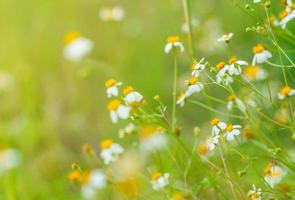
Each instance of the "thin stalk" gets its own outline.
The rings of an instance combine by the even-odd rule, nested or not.
[[[188,41],[190,49],[190,53],[191,57],[194,57],[195,55],[193,44],[193,39],[192,26],[190,16],[190,12],[188,2],[188,0],[184,0],[182,1],[183,5],[185,21],[185,25],[186,23],[188,27]]]
[[[173,81],[173,91],[172,96],[173,94],[172,110],[172,120],[171,118],[172,132],[175,127],[176,119],[176,100],[177,96],[176,98],[177,82],[177,69],[178,71],[177,56],[175,48],[174,50],[174,68],[173,72],[174,70]]]

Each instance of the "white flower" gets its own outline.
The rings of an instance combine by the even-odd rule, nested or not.
[[[237,137],[240,133],[240,130],[238,130],[242,127],[240,125],[236,125],[228,124],[225,129],[225,136],[228,141],[233,141],[236,135]]]
[[[140,148],[143,152],[147,153],[152,152],[156,150],[159,150],[166,146],[167,142],[167,139],[164,130],[161,126],[153,125],[145,125],[140,131]]]
[[[199,25],[199,21],[195,18],[193,18],[191,19],[191,23],[192,29],[193,29]],[[185,33],[189,33],[189,27],[188,23],[183,23],[182,27],[182,31]]]
[[[261,0],[253,0],[253,3],[257,3],[261,2]]]
[[[124,11],[122,7],[118,6],[111,8],[103,8],[99,11],[99,15],[102,20],[105,21],[122,21],[124,18]]]
[[[130,134],[134,132],[136,127],[135,126],[133,123],[129,123],[127,126],[122,129],[119,130],[119,138],[124,138],[125,136]]]
[[[295,90],[288,86],[284,86],[286,87],[281,88],[280,92],[278,93],[278,97],[281,101],[282,100],[286,97],[289,96],[293,96],[295,94]]]
[[[111,121],[114,123],[117,123],[119,119],[128,119],[130,114],[131,108],[128,106],[121,105],[120,101],[116,99],[112,100],[108,103],[108,108],[110,112]]]
[[[217,72],[216,79],[217,83],[222,83],[226,85],[228,85],[232,83],[233,82],[233,78],[227,73],[229,66],[230,65],[226,65],[225,62],[221,61],[223,62],[219,62],[216,66]]]
[[[238,60],[235,56],[233,56],[229,59],[228,63],[229,61],[229,67],[228,65],[227,70],[230,76],[231,75],[240,75],[242,72],[241,66],[245,65],[249,65],[248,64],[247,62],[242,60]]]
[[[274,161],[273,161],[269,163],[264,170],[264,179],[266,183],[273,187],[281,181],[282,179],[286,174],[286,172],[280,167],[276,165],[275,165]]]
[[[106,185],[107,184],[106,177],[103,171],[99,169],[96,169],[92,171],[88,174],[86,176],[85,174],[87,181],[85,184],[84,182],[81,189],[82,191],[82,196],[86,199],[93,199],[96,197],[98,190],[99,190],[103,189]]]
[[[178,36],[171,36],[167,38],[167,44],[166,44],[164,49],[165,53],[169,53],[174,47],[177,48],[179,48],[182,53],[184,51],[184,47],[182,43],[180,41],[180,37]]]
[[[185,81],[185,82],[188,87],[188,88],[185,92],[185,97],[188,97],[195,93],[197,93],[203,90],[204,87],[202,83],[197,80],[197,78],[193,77],[191,77],[191,78]]]
[[[183,107],[185,103],[185,99],[186,97],[185,93],[181,92],[177,98],[176,104],[179,105],[181,106],[179,107]]]
[[[265,62],[272,57],[272,55],[269,51],[265,50],[265,48],[263,44],[257,44],[257,46],[253,47],[253,52],[254,56],[253,58],[252,65],[260,64]]]
[[[143,97],[139,92],[135,91],[134,90],[131,86],[126,87],[123,91],[124,95],[125,95],[124,99],[127,105],[129,105],[135,103],[140,103],[143,99]]]
[[[250,66],[245,67],[244,74],[247,80],[251,81],[255,81],[264,80],[267,76],[267,72],[263,69],[261,67],[255,66],[250,65]]]
[[[229,95],[227,99],[228,99],[227,108],[230,112],[231,111],[234,104],[236,104],[236,105],[240,111],[241,110],[243,113],[246,109],[246,108],[244,104],[241,100],[237,98],[233,95]]]
[[[221,37],[216,40],[219,42],[224,42],[228,43],[230,41],[234,34],[232,33],[227,33],[229,34],[225,34],[221,36]]]
[[[118,86],[122,85],[122,82],[117,82],[117,81],[113,79],[110,79],[105,82],[106,91],[108,98],[113,97],[119,96],[118,95],[119,93]]]
[[[0,150],[0,174],[6,171],[7,170],[17,167],[20,164],[21,160],[21,155],[19,151],[15,149],[11,148],[6,149]]]
[[[262,191],[261,188],[256,188],[256,187],[253,183],[253,189],[250,190],[247,195],[251,200],[262,200],[261,193],[262,195]]]
[[[151,181],[152,187],[154,190],[158,190],[163,188],[167,186],[169,184],[169,180],[168,180],[170,175],[169,173],[165,173],[162,175],[161,173],[157,172],[152,175],[152,179]]]
[[[115,162],[120,154],[122,154],[124,151],[123,147],[119,144],[115,143],[112,142],[112,140],[106,139],[107,140],[103,140],[100,144],[101,149],[100,155],[103,160],[104,164],[108,165],[109,164],[112,162]]]
[[[85,56],[89,54],[93,48],[93,42],[90,40],[86,38],[82,37],[80,37],[79,33],[75,32],[72,32],[67,35],[64,40],[65,41],[65,45],[63,51],[64,56],[67,60],[74,61],[78,61],[82,60]]]
[[[217,144],[218,146],[219,142],[219,135],[214,135],[216,136],[212,136],[208,139],[207,143],[207,147],[209,151],[213,151],[215,148]]]
[[[201,72],[205,69],[206,65],[205,67],[205,63],[203,63],[205,59],[204,57],[199,61],[198,62],[194,60],[191,69],[192,67],[192,76],[197,77],[199,77],[200,73]]]
[[[280,24],[282,29],[285,29],[288,22],[292,21],[295,17],[295,12],[292,1],[287,1],[287,4],[285,10],[280,13],[279,16],[281,20],[279,24]]]
[[[220,121],[220,120],[216,118],[212,120],[211,119],[211,123],[210,121],[212,128],[212,136],[216,136],[219,135],[220,131],[223,131],[226,127],[227,126],[226,123]]]

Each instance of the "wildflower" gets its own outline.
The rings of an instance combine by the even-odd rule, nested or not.
[[[116,21],[118,22],[123,20],[124,18],[124,11],[122,7],[118,6],[111,8],[101,8],[99,12],[99,14],[100,18],[104,21]]]
[[[184,200],[184,198],[182,194],[180,193],[175,193],[172,198],[172,200]]]
[[[185,93],[185,96],[188,97],[192,95],[193,93],[197,93],[201,91],[201,89],[202,91],[204,87],[202,83],[198,81],[198,79],[194,77],[191,77],[191,78],[185,81],[185,82],[188,87],[188,88]]]
[[[119,130],[119,138],[123,138],[127,135],[129,135],[134,132],[136,127],[135,126],[133,123],[129,123],[127,126],[122,129]]]
[[[169,179],[168,181],[170,174],[168,173],[164,173],[164,174],[157,172],[153,174],[152,173],[151,181],[152,187],[154,190],[158,190],[163,188],[167,186],[169,183]]]
[[[253,3],[260,3],[262,1],[260,0],[253,0]]]
[[[240,75],[242,72],[241,66],[244,65],[248,65],[248,63],[247,62],[242,60],[238,60],[235,56],[232,56],[229,60],[229,62],[228,60],[229,65],[227,69],[229,74],[232,75]]]
[[[259,200],[263,199],[261,197],[262,192],[261,188],[256,188],[256,187],[253,183],[253,189],[250,190],[247,195],[250,199],[251,200]]]
[[[266,183],[273,187],[280,182],[285,175],[286,173],[282,168],[276,165],[274,161],[272,161],[265,167],[264,172],[264,179]]]
[[[207,153],[208,151],[208,144],[202,144],[198,146],[197,150],[198,154],[202,155]]]
[[[117,82],[117,81],[113,79],[110,79],[105,82],[105,86],[107,90],[106,91],[107,95],[109,98],[113,96],[115,97],[118,96],[119,93],[118,86],[122,85],[122,82]]]
[[[221,36],[221,37],[216,40],[219,42],[224,42],[229,43],[234,34],[231,32],[232,33],[225,34]]]
[[[205,69],[206,65],[207,64],[202,62],[206,59],[204,57],[199,61],[194,60],[191,67],[192,71],[192,76],[197,77],[199,77],[200,73],[201,72]]]
[[[185,103],[185,99],[186,97],[185,93],[181,92],[177,98],[176,104],[181,106],[182,107],[183,107]]]
[[[267,72],[263,69],[257,66],[250,65],[246,67],[245,66],[244,74],[246,78],[250,81],[260,80],[264,80],[266,78],[267,74]]]
[[[72,32],[65,36],[64,41],[65,44],[63,52],[64,56],[67,60],[74,61],[79,61],[84,58],[84,57],[90,53],[93,47],[93,42],[90,40],[86,38],[80,36],[80,34],[76,32]]]
[[[81,183],[82,187],[81,188],[82,192],[82,196],[86,199],[92,199],[96,197],[98,190],[100,190],[106,187],[107,183],[106,176],[102,170],[100,169],[95,169],[95,170],[83,172],[81,176]]]
[[[224,130],[226,127],[227,126],[226,123],[220,121],[220,120],[216,118],[212,120],[211,119],[212,132],[212,136],[216,136],[219,135],[220,131]]]
[[[269,51],[265,50],[265,48],[263,44],[257,44],[254,48],[253,46],[253,50],[252,50],[254,55],[252,63],[252,65],[254,65],[266,62],[268,59],[272,57],[272,55]]]
[[[0,149],[0,174],[6,171],[16,167],[20,164],[21,160],[21,156],[19,151],[13,148],[6,148],[4,149]]]
[[[167,38],[167,44],[165,46],[165,50],[164,48],[165,53],[169,53],[174,47],[177,48],[179,48],[182,53],[184,51],[184,47],[182,43],[180,41],[180,37],[178,36],[171,36]]]
[[[107,140],[103,140],[100,144],[101,150],[100,155],[103,160],[104,164],[108,164],[112,162],[115,162],[120,154],[122,154],[124,151],[123,147],[119,144],[115,143],[113,143],[113,141],[109,139],[105,139]]]
[[[216,78],[217,83],[222,83],[226,85],[227,85],[233,82],[233,78],[228,74],[226,73],[228,69],[229,66],[225,64],[226,63],[222,61],[220,62],[216,65],[216,67],[218,72],[217,73]]]
[[[238,129],[243,128],[239,125],[236,125],[228,124],[227,125],[225,129],[225,136],[228,141],[230,141],[234,140],[234,137],[240,134],[240,130]]]
[[[167,141],[163,127],[156,125],[151,124],[153,125],[144,125],[140,131],[140,149],[145,152],[150,152],[161,149],[166,145]]]
[[[143,97],[139,92],[135,91],[134,90],[131,86],[126,87],[123,91],[124,97],[125,95],[124,99],[127,105],[133,104],[134,103],[138,103],[142,101],[143,99]]]
[[[281,18],[280,24],[282,29],[285,29],[288,22],[289,22],[295,18],[295,12],[294,7],[295,9],[295,3],[292,2],[292,0],[289,0],[285,2],[285,10],[283,10],[279,15],[280,20]]]
[[[292,87],[286,86],[282,88],[281,89],[279,93],[278,92],[278,97],[281,101],[282,100],[286,97],[289,96],[293,96],[295,93],[295,89],[290,88]]]
[[[246,109],[246,108],[243,102],[239,99],[233,95],[231,95],[226,98],[228,99],[227,108],[230,112],[231,111],[234,104],[238,107],[238,109],[242,111],[243,113]]]
[[[119,118],[121,119],[125,119],[129,118],[129,113],[130,115],[131,108],[128,106],[121,105],[121,102],[119,100],[115,99],[113,100],[111,100],[108,104],[108,108],[110,112],[111,121],[114,123],[117,123]]]
[[[219,143],[219,135],[213,135],[215,136],[211,136],[208,140],[207,143],[207,147],[209,151],[213,151],[215,148]]]
[[[81,176],[80,177],[80,173],[76,170],[71,171],[68,175],[68,178],[70,181],[77,182],[79,181]]]

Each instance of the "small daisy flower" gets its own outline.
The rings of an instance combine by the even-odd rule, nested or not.
[[[240,134],[240,130],[238,129],[243,128],[239,125],[237,125],[227,124],[226,128],[225,129],[225,136],[228,141],[230,141],[234,140],[235,136],[238,136]]]
[[[265,50],[265,48],[263,44],[257,44],[254,48],[253,46],[253,50],[252,50],[254,55],[252,63],[252,65],[260,64],[265,62],[272,57],[272,55],[269,51]]]
[[[212,132],[212,136],[216,136],[219,135],[220,131],[224,130],[227,126],[226,123],[220,121],[220,120],[216,118],[212,120],[211,119]]]
[[[100,9],[99,14],[100,18],[104,21],[114,21],[118,22],[123,20],[124,18],[124,11],[122,7],[118,6],[111,8],[104,8]]]
[[[279,15],[280,21],[281,19],[280,23],[279,23],[282,29],[285,29],[288,22],[292,21],[295,17],[295,9],[294,11],[295,5],[292,1],[286,1],[286,6],[285,10],[280,13]]]
[[[208,148],[208,144],[202,144],[198,146],[197,151],[198,154],[203,155],[207,153],[209,149]]]
[[[247,80],[251,81],[255,81],[264,80],[267,76],[267,72],[263,69],[260,67],[251,65],[246,67],[245,66],[244,74],[247,79]]]
[[[153,174],[152,173],[151,180],[152,188],[155,190],[159,190],[165,187],[169,184],[169,178],[170,174],[168,173],[164,173],[164,174],[157,172]]]
[[[272,161],[265,167],[264,172],[264,179],[266,183],[273,187],[280,182],[285,175],[286,173],[282,168],[276,165],[275,165],[274,161]]]
[[[219,42],[224,42],[229,43],[234,34],[231,32],[232,33],[225,34],[221,36],[221,37],[216,40]]]
[[[114,97],[118,96],[119,93],[118,86],[122,85],[122,82],[117,82],[117,81],[113,79],[110,79],[105,82],[106,91],[108,98]]]
[[[262,195],[262,191],[261,188],[255,188],[257,187],[253,184],[252,188],[253,187],[250,191],[249,191],[247,195],[250,199],[251,200],[262,200],[261,193]]]
[[[129,86],[125,88],[124,87],[123,93],[125,97],[124,98],[125,101],[127,105],[134,104],[134,103],[138,103],[142,102],[143,98],[143,96],[138,92],[133,89],[133,87]]]
[[[292,87],[286,86],[282,88],[281,88],[280,92],[278,94],[278,98],[281,100],[285,99],[285,97],[292,96],[295,94],[295,89],[290,88]]]
[[[221,61],[223,62],[219,62],[216,66],[217,72],[216,79],[217,83],[222,83],[226,85],[228,85],[233,82],[233,78],[228,74],[227,73],[229,65],[226,65],[225,62]]]
[[[166,139],[165,131],[163,128],[163,127],[156,125],[145,125],[140,131],[140,148],[142,151],[147,153],[152,152],[156,150],[159,150],[166,146],[167,142],[167,137]]]
[[[96,169],[89,172],[84,172],[81,176],[81,182],[82,186],[81,188],[82,192],[82,196],[86,199],[92,199],[96,197],[97,195],[98,190],[100,190],[106,187],[107,183],[106,176],[102,170],[100,169]]]
[[[192,71],[192,76],[197,77],[199,77],[201,71],[202,72],[206,67],[206,63],[203,63],[205,59],[204,57],[199,61],[194,60],[191,67]]]
[[[136,129],[135,125],[132,123],[130,123],[122,129],[119,130],[119,138],[123,138],[127,135],[129,135],[135,131]]]
[[[175,46],[175,48],[179,48],[182,53],[184,51],[184,47],[182,43],[180,41],[180,37],[178,36],[171,36],[167,38],[167,45],[166,43],[165,48],[164,50],[166,54],[167,53],[168,54]]]
[[[76,32],[72,32],[65,36],[64,41],[65,45],[63,51],[64,56],[67,60],[74,61],[78,61],[82,60],[85,56],[89,54],[93,48],[93,42],[90,40],[86,38],[80,36],[80,34]]]
[[[202,83],[198,81],[198,79],[194,77],[191,77],[191,78],[185,81],[185,83],[188,87],[188,88],[185,92],[185,96],[188,97],[195,93],[197,93],[203,90],[204,87]]]
[[[241,66],[245,65],[249,65],[248,64],[247,62],[242,60],[238,60],[237,57],[233,56],[228,60],[229,66],[227,68],[229,74],[232,75],[240,75],[242,72]]]
[[[227,97],[228,102],[227,104],[227,108],[230,112],[232,110],[234,103],[238,108],[238,109],[242,111],[243,113],[246,109],[246,108],[244,104],[241,100],[237,98],[233,95],[231,95]]]
[[[176,104],[179,105],[181,106],[179,107],[183,107],[185,103],[185,99],[186,97],[185,93],[181,92],[177,98]]]
[[[108,107],[110,114],[111,121],[114,123],[117,123],[119,119],[128,119],[130,114],[131,108],[128,106],[122,105],[120,101],[116,99],[113,100],[112,100],[108,103]]]
[[[213,151],[215,148],[219,143],[219,135],[214,135],[216,136],[212,136],[208,139],[207,143],[207,147],[209,151]]]
[[[16,167],[20,164],[21,160],[21,155],[19,151],[15,149],[11,148],[0,149],[0,174],[10,169],[12,169]]]
[[[115,143],[113,143],[113,141],[109,139],[108,139],[101,141],[100,146],[101,150],[100,155],[103,160],[104,164],[108,165],[109,164],[112,162],[115,162],[120,154],[122,154],[124,151],[123,147],[119,144]]]

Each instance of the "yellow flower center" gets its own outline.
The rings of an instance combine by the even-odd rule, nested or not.
[[[186,85],[189,85],[187,86],[192,85],[193,85],[197,83],[198,81],[198,79],[194,77],[191,77],[191,78],[185,81]]]
[[[108,88],[112,87],[112,86],[116,85],[117,81],[113,79],[110,79],[105,82],[105,87]]]
[[[125,88],[124,87],[123,93],[125,96],[131,92],[133,92],[134,91],[133,87],[129,86]]]
[[[280,91],[280,94],[284,96],[288,95],[291,91],[292,90],[291,87],[287,86],[283,87]]]
[[[157,173],[153,173],[151,177],[152,181],[155,181],[159,179],[162,175],[160,172],[155,172]]]
[[[85,184],[89,182],[90,175],[90,171],[86,171],[82,173],[80,177],[80,182],[81,184]]]
[[[288,17],[288,12],[285,10],[279,13],[279,18],[282,19],[284,19],[287,15]]]
[[[211,125],[214,126],[219,125],[217,124],[221,121],[220,120],[216,118],[212,120],[211,121]]]
[[[253,50],[253,54],[254,54],[260,53],[266,49],[264,47],[263,44],[257,44],[254,48],[253,46],[252,52]]]
[[[233,56],[228,60],[229,65],[230,64],[233,64],[238,60],[237,57]]]
[[[113,100],[108,103],[108,107],[109,111],[113,111],[117,110],[120,105],[120,101],[116,99],[114,100]]]
[[[229,132],[233,130],[233,125],[232,124],[228,124],[226,128],[224,129],[228,132]]]
[[[195,66],[198,62],[195,60],[194,59],[191,66],[191,70],[194,70],[195,68]]]
[[[218,71],[222,69],[225,65],[225,62],[221,61],[223,62],[219,62],[216,66],[216,67]]]
[[[203,144],[199,146],[198,145],[197,152],[202,155],[208,152],[208,149],[207,145]]]
[[[178,100],[184,98],[185,97],[185,93],[184,92],[180,92],[180,93],[177,98]]]
[[[173,197],[173,199],[171,200],[183,200],[183,195],[180,193],[176,193]]]
[[[179,42],[180,41],[180,37],[178,36],[171,36],[167,38],[167,43],[172,43]]]
[[[163,132],[164,128],[163,130],[163,127],[156,125],[145,125],[145,127],[144,125],[140,131],[140,137],[143,139],[148,138],[154,135],[154,134]]]
[[[246,77],[249,78],[253,79],[257,77],[259,68],[255,66],[248,66],[245,68],[245,72],[244,72]]]
[[[113,141],[109,139],[104,139],[106,140],[101,141],[100,145],[101,149],[108,149],[113,143]]]
[[[80,37],[80,34],[77,32],[71,32],[65,36],[64,39],[64,43],[67,44],[68,44]]]
[[[233,101],[237,98],[233,95],[231,95],[227,97],[228,101]]]
[[[78,181],[80,178],[80,173],[79,172],[75,170],[76,171],[71,171],[68,175],[68,179],[71,181]]]
[[[270,161],[272,162],[269,162],[267,166],[264,168],[263,172],[264,176],[269,175],[271,171],[272,167],[273,169],[274,161]]]

